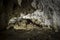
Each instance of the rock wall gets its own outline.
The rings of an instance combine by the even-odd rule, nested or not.
[[[16,39],[21,40],[19,39],[26,40],[59,40],[59,38],[55,38],[55,37],[60,37],[57,35],[60,35],[59,33],[60,33],[59,29],[60,31],[60,7],[59,3],[60,5],[60,0],[0,0],[0,34],[1,38],[0,39],[6,40],[4,39],[9,40],[18,40]],[[40,15],[41,13],[42,15],[43,16]],[[41,16],[41,20],[40,18]],[[57,33],[55,33],[56,31]],[[54,35],[56,34],[56,36]]]

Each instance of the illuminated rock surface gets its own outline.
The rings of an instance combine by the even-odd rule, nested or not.
[[[59,6],[60,2],[59,0],[0,0],[0,5],[1,3],[0,8],[0,14],[1,12],[0,17],[0,40],[60,40],[60,35],[59,37],[60,33],[60,4]]]

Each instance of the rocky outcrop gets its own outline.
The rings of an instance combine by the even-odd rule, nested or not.
[[[0,39],[6,40],[4,39],[9,40],[18,40],[16,39],[21,40],[19,39],[26,40],[55,40],[55,37],[51,35],[55,35],[54,33],[57,32],[59,32],[55,34],[57,35],[58,33],[59,35],[60,25],[60,4],[59,6],[60,2],[59,0],[0,0],[0,30],[2,30],[0,33],[2,38]],[[58,40],[57,38],[56,40]]]

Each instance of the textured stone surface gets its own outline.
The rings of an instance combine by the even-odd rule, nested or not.
[[[59,37],[60,34],[60,30],[59,32],[60,28],[60,7],[59,3],[60,5],[60,0],[0,0],[0,39],[3,40],[60,40],[60,35]],[[55,33],[56,32],[58,33]]]

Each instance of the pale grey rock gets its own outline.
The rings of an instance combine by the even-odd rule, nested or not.
[[[22,0],[18,0],[19,7],[20,5],[21,7]]]

